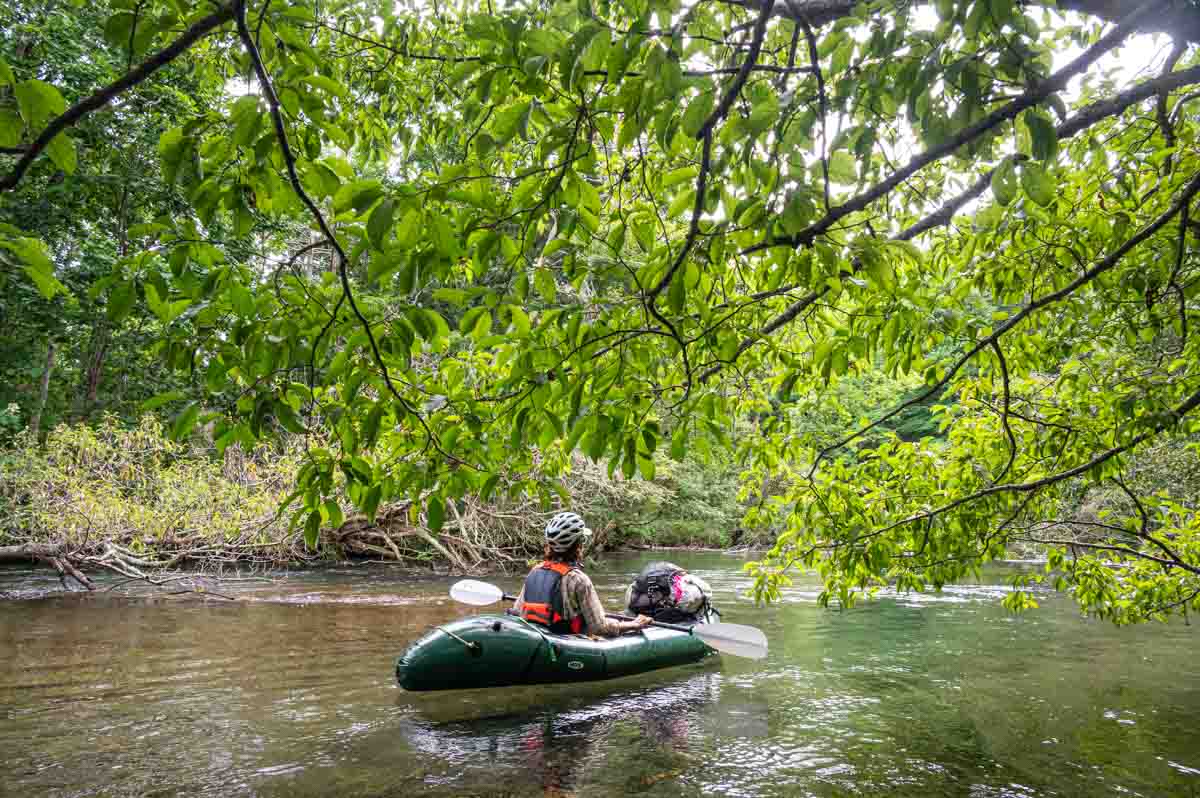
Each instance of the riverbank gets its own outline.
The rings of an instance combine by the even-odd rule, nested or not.
[[[419,507],[401,501],[381,506],[373,520],[361,516],[345,498],[332,505],[315,547],[306,544],[302,529],[284,507],[296,481],[306,441],[298,437],[246,452],[233,445],[218,455],[211,442],[198,435],[183,443],[170,440],[159,421],[149,416],[132,428],[111,419],[94,426],[60,426],[51,431],[41,447],[25,443],[0,451],[0,562],[41,564],[59,574],[63,581],[91,589],[91,574],[107,571],[131,580],[160,581],[173,571],[212,572],[230,568],[291,568],[363,560],[391,561],[415,568],[470,574],[496,570],[519,571],[541,552],[541,528],[555,510],[523,498],[484,502],[470,497],[447,505],[446,517],[436,535]],[[759,542],[740,531],[731,471],[665,461],[653,482],[609,477],[604,467],[579,458],[560,486],[574,510],[584,515],[596,531],[595,552],[658,546],[719,549]]]

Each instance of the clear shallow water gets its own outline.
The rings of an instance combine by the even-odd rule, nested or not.
[[[428,627],[473,612],[446,599],[450,579],[416,580],[382,568],[353,568],[222,587],[240,602],[64,596],[0,603],[0,795],[511,796],[533,795],[911,796],[1200,796],[1200,629],[1179,624],[1120,630],[1080,617],[1069,601],[1046,595],[1039,611],[1013,617],[998,607],[1004,573],[987,584],[952,587],[939,595],[893,596],[841,613],[816,607],[817,585],[798,581],[781,603],[761,610],[738,594],[748,586],[737,557],[673,552],[672,558],[712,583],[727,621],[759,624],[771,639],[772,655],[760,663],[726,657],[621,680],[579,686],[408,694],[393,686],[392,659]],[[626,582],[650,556],[611,557],[592,574],[607,603],[615,609]],[[4,570],[0,591],[34,591],[51,583],[44,575]]]

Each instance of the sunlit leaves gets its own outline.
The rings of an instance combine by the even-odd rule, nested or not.
[[[8,254],[14,257],[42,296],[47,299],[53,298],[58,293],[66,290],[55,274],[54,265],[49,256],[43,243],[36,239],[18,235],[16,230],[0,224],[0,255]]]
[[[28,126],[38,132],[52,119],[66,111],[66,101],[54,86],[44,81],[36,79],[30,79],[14,84],[13,91],[20,114]]]
[[[1000,205],[1005,206],[1011,204],[1017,195],[1019,185],[1016,164],[1012,158],[1006,158],[996,168],[992,174],[991,187],[996,200]]]
[[[1029,132],[1032,145],[1032,155],[1035,160],[1042,161],[1054,160],[1058,147],[1058,141],[1053,122],[1045,115],[1033,111],[1023,114],[1022,119]]]
[[[1039,205],[1044,207],[1049,205],[1054,201],[1055,189],[1053,178],[1045,168],[1038,163],[1026,162],[1021,165],[1020,174],[1021,185],[1027,195]]]

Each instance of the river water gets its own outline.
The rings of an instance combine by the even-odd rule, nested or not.
[[[818,608],[816,583],[798,580],[780,603],[761,609],[740,594],[750,585],[733,555],[675,552],[671,558],[711,582],[726,621],[758,624],[771,640],[771,655],[759,662],[717,656],[690,666],[586,685],[412,694],[394,686],[394,656],[431,626],[474,612],[446,598],[451,579],[415,579],[381,567],[354,567],[223,586],[237,602],[180,597],[56,596],[0,602],[0,795],[508,796],[540,795],[769,796],[1200,796],[1200,629],[1182,623],[1121,629],[1081,617],[1067,599],[1047,594],[1040,610],[1014,617],[1000,607],[1005,572],[997,568],[979,584],[953,587],[940,594],[889,596],[842,613]],[[606,602],[615,609],[629,580],[650,556],[612,556],[591,573]],[[4,570],[0,590],[25,595],[51,584],[45,576]],[[518,587],[518,578],[497,579],[506,590]]]

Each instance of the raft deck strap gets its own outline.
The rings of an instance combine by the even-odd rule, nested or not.
[[[469,641],[454,633],[440,626],[435,627],[435,628],[459,642],[463,644],[469,651],[478,652],[481,648],[477,642]]]

